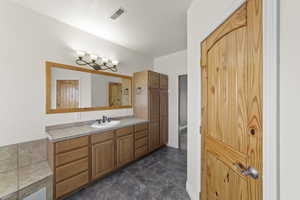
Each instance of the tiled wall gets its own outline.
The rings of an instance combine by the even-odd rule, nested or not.
[[[24,143],[0,147],[0,173],[1,173],[24,167],[47,160],[47,139],[42,139],[44,140],[40,140]]]
[[[36,191],[42,187],[47,187],[47,195],[49,199],[52,194],[52,189],[51,185],[52,177],[48,180],[44,180],[40,181],[36,184],[32,184],[35,179],[39,180],[38,178],[48,172],[42,170],[48,168],[47,163],[47,139],[34,141],[1,147],[0,148],[0,196],[7,196],[3,199],[13,200],[18,199],[22,199],[27,196]]]

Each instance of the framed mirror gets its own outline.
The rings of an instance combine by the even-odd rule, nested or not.
[[[84,68],[66,65],[50,62],[46,62],[46,114],[62,113],[79,112],[116,109],[128,108],[132,108],[132,77],[118,74],[100,71]]]

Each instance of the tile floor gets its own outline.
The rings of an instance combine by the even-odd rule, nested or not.
[[[185,189],[186,177],[186,151],[181,151],[176,149],[165,147],[138,161],[116,172],[80,191],[69,197],[67,200],[190,200],[190,199]]]

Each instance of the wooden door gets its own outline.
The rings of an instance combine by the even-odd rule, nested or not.
[[[115,168],[115,145],[114,140],[109,140],[107,141],[92,145],[92,179],[94,180],[101,177],[106,174],[114,170]]]
[[[202,176],[201,200],[262,200],[262,4],[261,0],[249,0],[235,12],[202,43],[202,57],[201,61],[202,71]],[[255,178],[254,173],[248,174],[250,168],[258,171],[259,176]]]
[[[158,89],[160,86],[160,74],[156,72],[151,71],[150,70],[148,74],[149,78],[149,87],[151,88]]]
[[[110,82],[109,85],[109,106],[121,106],[122,104],[122,85],[123,84],[119,83]]]
[[[134,138],[133,134],[130,134],[130,135],[119,137],[117,140],[117,166],[120,167],[134,160]]]
[[[160,144],[161,146],[167,144],[168,140],[168,111],[169,113],[168,104],[169,99],[168,96],[168,91],[167,89],[163,89],[161,90],[160,91]]]
[[[168,76],[163,74],[160,74],[160,89],[168,89]]]
[[[56,107],[58,109],[77,108],[79,108],[79,80],[57,80],[57,84]]]

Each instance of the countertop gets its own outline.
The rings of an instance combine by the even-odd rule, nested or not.
[[[112,127],[102,128],[101,129],[93,128],[91,126],[95,121],[82,122],[69,124],[52,126],[46,128],[46,132],[48,136],[48,139],[52,142],[57,142],[65,140],[79,137],[93,134],[98,133],[102,133],[111,130],[115,130],[117,129],[135,125],[145,123],[149,121],[133,117],[126,117],[128,118],[115,119],[121,122],[117,125]]]
[[[8,172],[4,173],[0,173],[0,199],[6,199],[16,195],[17,192],[33,184],[52,176],[52,172],[48,165],[48,161],[44,161],[27,167],[25,167]]]

